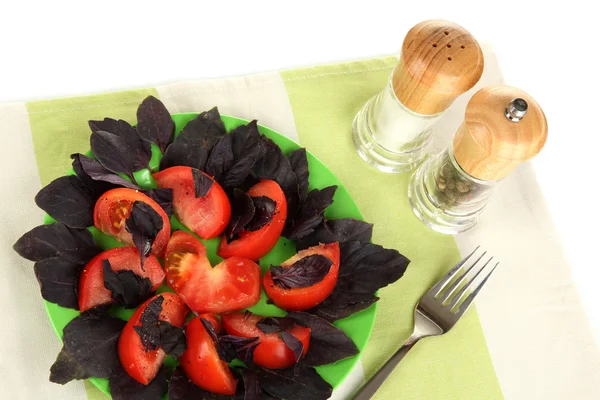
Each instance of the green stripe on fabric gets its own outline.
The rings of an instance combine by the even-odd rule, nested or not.
[[[395,248],[412,260],[406,275],[397,283],[382,290],[374,331],[362,357],[363,366],[367,380],[384,363],[412,332],[414,307],[425,291],[461,258],[453,237],[436,233],[425,226],[413,214],[408,203],[407,190],[410,174],[393,175],[379,172],[362,161],[355,151],[351,136],[352,119],[366,101],[384,87],[397,60],[392,57],[372,60],[292,70],[281,72],[288,93],[301,143],[323,161],[344,184],[358,205],[366,220],[375,224],[373,241],[386,247]],[[390,400],[402,399],[491,400],[503,398],[476,312],[473,308],[451,332],[441,337],[425,339],[410,352],[374,398]]]
[[[149,95],[157,95],[156,89],[144,89],[81,97],[77,97],[55,100],[31,102],[26,104],[29,114],[29,118],[37,164],[42,185],[45,185],[54,179],[65,174],[71,166],[70,154],[77,152],[85,153],[90,149],[89,142],[90,130],[86,121],[102,119],[108,117],[135,122],[137,107],[142,100]],[[109,398],[86,379],[85,386],[88,400],[108,400]]]
[[[34,150],[38,165],[40,178],[43,186],[59,176],[64,175],[71,165],[70,154],[77,152],[84,153],[90,149],[89,142],[90,130],[86,121],[101,119],[108,117],[135,122],[137,105],[148,95],[156,95],[156,89],[142,89],[90,96],[31,102],[26,104],[29,114],[29,119],[33,140]]]

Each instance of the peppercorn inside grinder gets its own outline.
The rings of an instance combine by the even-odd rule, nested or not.
[[[353,120],[352,134],[354,143],[358,153],[367,163],[384,172],[397,173],[414,169],[426,155],[425,149],[432,136],[432,126],[457,97],[471,88],[478,82],[483,71],[484,61],[481,49],[474,37],[465,29],[454,23],[442,20],[428,20],[415,25],[405,37],[399,62],[393,71],[385,88],[366,103]]]
[[[458,129],[449,147],[441,153],[430,158],[420,166],[412,177],[409,186],[409,198],[413,211],[426,225],[439,232],[452,234],[462,232],[475,226],[497,183],[509,174],[517,165],[530,159],[540,152],[546,141],[547,135],[547,123],[543,111],[533,98],[521,90],[507,86],[489,86],[478,91],[470,100],[466,109],[464,121]]]

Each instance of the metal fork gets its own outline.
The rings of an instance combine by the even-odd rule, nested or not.
[[[463,266],[478,251],[479,245],[475,250],[456,265],[422,297],[415,309],[414,316],[415,323],[413,332],[402,346],[383,366],[354,396],[353,400],[367,400],[371,398],[408,352],[420,339],[431,336],[439,336],[449,331],[469,308],[475,298],[499,263],[497,263],[492,267],[488,267],[493,258],[489,258],[469,280],[471,273],[487,252],[483,252],[462,274]],[[479,275],[483,277],[477,284]],[[465,299],[461,301],[469,291],[471,291]]]

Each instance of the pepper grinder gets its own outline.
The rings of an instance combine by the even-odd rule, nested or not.
[[[480,90],[472,97],[467,106],[464,121],[458,129],[450,145],[446,150],[423,163],[412,177],[409,186],[409,198],[413,211],[426,225],[439,232],[452,234],[462,232],[475,226],[497,183],[509,174],[517,165],[530,159],[540,152],[546,141],[547,135],[547,123],[543,111],[531,96],[517,88],[500,85],[486,87]]]
[[[381,92],[367,102],[355,117],[352,130],[353,140],[358,153],[366,162],[384,172],[397,173],[411,170],[416,167],[426,154],[425,149],[432,136],[432,126],[457,97],[471,88],[478,82],[483,71],[484,61],[480,46],[472,35],[462,27],[452,22],[441,20],[428,20],[415,25],[405,37],[399,62],[392,73],[386,86]]]

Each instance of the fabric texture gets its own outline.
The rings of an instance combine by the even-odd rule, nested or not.
[[[404,278],[382,291],[374,331],[362,358],[343,385],[334,392],[334,399],[346,399],[385,362],[411,333],[414,307],[423,293],[476,244],[486,244],[506,266],[506,273],[499,269],[474,306],[448,335],[419,342],[376,395],[374,399],[461,399],[595,399],[600,397],[600,360],[569,276],[569,269],[557,242],[542,235],[552,228],[540,190],[536,190],[534,172],[527,164],[498,189],[489,211],[492,215],[470,232],[453,237],[437,233],[424,226],[411,212],[407,197],[408,174],[390,175],[379,172],[359,160],[350,137],[351,121],[364,102],[383,88],[396,61],[394,57],[376,59],[219,80],[183,82],[149,89],[0,106],[0,132],[4,140],[0,200],[5,206],[19,199],[19,207],[3,207],[2,255],[6,265],[0,271],[0,300],[5,306],[5,329],[0,330],[0,391],[9,399],[79,399],[106,400],[106,396],[87,381],[58,386],[47,381],[49,368],[61,346],[49,324],[30,262],[19,258],[10,247],[22,233],[42,222],[43,213],[35,205],[32,199],[41,186],[64,174],[70,166],[69,154],[89,150],[87,120],[112,117],[134,122],[138,103],[149,94],[157,95],[172,113],[203,111],[217,104],[221,113],[254,120],[295,140],[319,157],[346,186],[367,221],[375,224],[373,241],[387,247],[396,248],[412,261]],[[458,99],[441,121],[432,150],[441,148],[459,125],[469,94]],[[503,82],[492,51],[485,49],[486,69],[480,85]],[[543,265],[536,265],[534,258],[550,243],[555,249],[543,258],[551,267],[555,278],[533,279],[543,277]],[[530,267],[521,284],[507,271]],[[510,236],[507,221],[529,221]],[[504,313],[505,293],[511,291],[511,309]],[[519,327],[528,331],[524,341],[514,340]],[[530,245],[530,265],[524,266],[522,256]],[[514,200],[505,189],[522,191],[522,197]],[[568,320],[571,331],[560,329],[562,320]],[[544,382],[544,373],[552,377],[552,382]],[[504,236],[491,234],[500,227]]]

